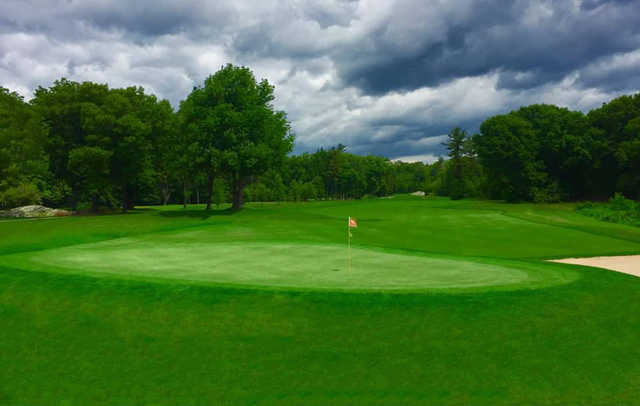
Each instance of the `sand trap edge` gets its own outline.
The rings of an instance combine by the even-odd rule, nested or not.
[[[587,266],[596,267],[632,275],[640,278],[640,255],[628,255],[626,256],[608,256],[579,258],[569,258],[549,260],[549,262],[553,262]]]

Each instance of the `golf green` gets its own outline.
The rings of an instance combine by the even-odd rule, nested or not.
[[[59,272],[71,272],[89,274],[110,274],[122,277],[143,278],[164,278],[178,280],[265,287],[352,290],[390,290],[493,289],[536,288],[571,282],[580,274],[565,267],[535,264],[511,260],[496,260],[490,261],[428,255],[419,255],[362,248],[351,248],[351,267],[346,246],[331,244],[269,243],[262,242],[210,243],[168,241],[162,238],[150,239],[121,238],[97,243],[86,244],[2,257],[6,263],[19,263],[23,269],[53,269]]]

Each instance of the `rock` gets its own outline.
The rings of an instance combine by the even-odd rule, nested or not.
[[[411,195],[416,196],[424,197],[425,196],[425,192],[421,191],[418,191],[411,193]]]
[[[38,205],[29,205],[8,210],[4,211],[0,211],[0,217],[17,218],[28,218],[49,217],[53,217],[68,216],[72,213],[66,210],[54,209]]]

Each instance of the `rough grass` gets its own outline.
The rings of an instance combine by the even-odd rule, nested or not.
[[[387,253],[412,252],[414,256],[435,256],[463,261],[522,262],[536,268],[543,258],[572,256],[640,253],[640,229],[602,222],[575,213],[571,205],[508,205],[487,202],[409,199],[398,198],[358,202],[325,202],[283,205],[255,205],[236,215],[171,208],[139,210],[136,214],[32,221],[0,221],[0,293],[0,404],[15,405],[51,404],[82,405],[187,405],[216,404],[395,405],[399,404],[480,405],[562,404],[583,405],[640,404],[640,278],[591,268],[552,264],[554,269],[579,271],[580,277],[571,282],[542,288],[501,291],[390,293],[232,288],[164,279],[134,280],[107,273],[62,273],[52,265],[26,260],[78,248],[79,244],[109,244],[119,238],[169,245],[173,242],[334,245],[344,242],[346,215],[358,217],[360,227],[353,232],[357,250]],[[10,260],[9,255],[23,256],[24,262]]]
[[[589,202],[579,205],[576,210],[579,213],[599,220],[635,226],[640,228],[640,203],[625,198],[621,194],[617,194],[606,203],[597,203]]]

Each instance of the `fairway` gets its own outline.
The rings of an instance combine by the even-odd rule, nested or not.
[[[0,221],[0,405],[23,406],[36,404],[95,405],[355,405],[559,405],[640,405],[640,278],[596,268],[547,262],[555,258],[640,254],[640,229],[577,215],[572,204],[536,205],[396,196],[392,199],[279,204],[252,204],[238,213],[173,206],[140,208],[127,215],[83,216],[31,221]],[[348,269],[346,217],[358,218],[358,228],[352,230],[352,269]]]
[[[358,248],[352,249],[352,267],[348,266],[347,250],[345,246],[317,244],[313,245],[274,243],[175,243],[160,238],[151,241],[128,238],[43,251],[29,255],[19,254],[2,258],[6,264],[20,264],[21,268],[40,269],[46,268],[64,272],[96,274],[101,273],[134,278],[155,278],[267,287],[320,289],[413,291],[451,289],[504,289],[535,288],[570,282],[579,276],[578,272],[550,265],[512,261],[487,261],[382,252],[378,250]]]

